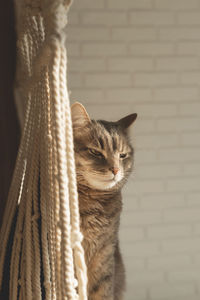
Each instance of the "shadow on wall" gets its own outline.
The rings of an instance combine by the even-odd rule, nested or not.
[[[0,139],[1,143],[0,150],[0,216],[0,227],[6,201],[16,158],[19,140],[19,125],[17,120],[16,111],[14,103],[13,90],[13,83],[15,72],[15,55],[16,55],[14,23],[14,5],[12,1],[1,1],[0,6],[1,17],[0,18],[0,34],[2,42],[0,49],[0,100]]]

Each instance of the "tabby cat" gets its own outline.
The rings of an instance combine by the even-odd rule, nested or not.
[[[81,229],[84,236],[83,245],[85,252],[85,257],[88,270],[88,300],[119,300],[123,299],[123,292],[125,288],[125,274],[124,267],[119,247],[118,233],[122,206],[121,189],[131,171],[133,163],[133,149],[129,141],[127,129],[135,120],[138,114],[132,114],[115,122],[109,122],[101,120],[91,120],[83,105],[77,102],[72,107],[72,117],[74,137],[76,167],[79,198],[81,225]]]

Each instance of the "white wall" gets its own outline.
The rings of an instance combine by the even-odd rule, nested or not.
[[[133,138],[136,149],[135,164],[135,171],[131,177],[124,193],[124,209],[121,225],[121,244],[127,272],[127,291],[125,300],[195,300],[200,299],[200,99],[200,0],[75,0],[69,14],[68,40],[69,68],[69,84],[72,100],[78,100],[85,104],[92,117],[114,120],[136,111],[139,115],[133,134]]]

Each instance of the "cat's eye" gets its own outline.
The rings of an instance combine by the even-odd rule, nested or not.
[[[94,156],[103,157],[103,154],[100,152],[94,149],[90,148],[88,149],[90,153],[94,155]]]
[[[127,153],[121,153],[120,156],[121,159],[123,159],[127,157]]]

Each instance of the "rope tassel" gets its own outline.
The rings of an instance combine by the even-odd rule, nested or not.
[[[22,0],[18,12],[17,30],[18,34],[18,65],[16,78],[17,94],[20,95],[21,104],[26,106],[21,139],[16,165],[6,207],[3,224],[0,234],[0,289],[4,287],[4,279],[6,250],[11,241],[11,232],[14,231],[10,260],[9,295],[9,300],[29,300],[33,299],[42,300],[87,300],[87,272],[82,244],[83,237],[80,231],[79,209],[73,145],[73,137],[69,96],[67,88],[66,68],[67,64],[66,50],[64,44],[66,35],[64,30],[67,22],[67,13],[71,0]],[[16,225],[14,219],[16,214]]]

